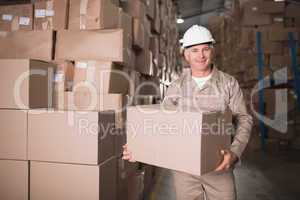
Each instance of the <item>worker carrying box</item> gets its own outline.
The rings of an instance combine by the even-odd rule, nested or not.
[[[173,175],[177,199],[203,199],[205,195],[207,199],[214,200],[226,199],[231,200],[236,199],[235,185],[234,181],[233,172],[234,165],[240,158],[249,140],[253,122],[252,117],[248,114],[242,92],[236,79],[233,77],[221,71],[213,64],[214,48],[215,41],[212,36],[209,30],[202,26],[194,25],[186,31],[183,37],[182,42],[183,51],[185,59],[190,66],[190,70],[185,73],[171,84],[168,89],[163,103],[163,107],[168,106],[176,107],[176,110],[185,110],[182,108],[187,108],[188,112],[177,111],[180,113],[171,114],[167,116],[159,110],[156,110],[156,116],[143,111],[143,114],[138,114],[141,119],[136,121],[147,119],[147,114],[152,121],[158,123],[161,118],[160,123],[166,123],[165,127],[168,127],[168,122],[178,125],[165,135],[161,135],[161,140],[157,143],[157,136],[150,136],[164,133],[159,128],[149,135],[145,131],[145,126],[135,129],[142,132],[135,132],[135,137],[139,140],[142,134],[146,138],[140,147],[139,143],[128,137],[128,144],[124,145],[123,159],[133,161],[144,158],[146,162],[152,159],[154,165],[169,164],[164,166],[174,170]],[[226,135],[219,134],[211,141],[207,145],[206,151],[212,148],[215,151],[209,151],[203,154],[202,149],[206,137],[209,138],[214,136],[210,133],[205,135],[202,129],[207,116],[200,110],[225,112],[227,106],[230,110],[236,122],[234,138],[231,144],[227,143]],[[205,174],[202,172],[207,172],[199,160],[203,161],[214,160],[216,166],[214,170]],[[198,123],[199,127],[192,131],[182,128],[184,121],[190,126]],[[219,166],[214,155],[220,152],[223,157],[220,161]],[[178,134],[188,133],[188,135],[180,136],[172,136]],[[129,109],[128,118],[131,119],[130,113],[135,114]],[[229,120],[225,113],[221,118]],[[152,149],[147,145],[153,144]],[[128,136],[134,133],[128,132]],[[183,164],[188,161],[188,165]]]

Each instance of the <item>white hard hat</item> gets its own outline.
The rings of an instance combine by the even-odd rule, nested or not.
[[[194,25],[188,29],[184,34],[183,39],[182,38],[183,42],[182,47],[184,48],[195,45],[199,44],[208,43],[215,43],[215,41],[212,36],[209,30],[206,28],[202,26],[196,25]]]

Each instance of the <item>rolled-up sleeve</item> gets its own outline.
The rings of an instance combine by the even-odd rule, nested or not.
[[[233,78],[230,83],[229,106],[236,121],[236,129],[234,138],[230,148],[230,150],[234,153],[240,158],[244,150],[245,149],[250,138],[253,121],[252,116],[248,113],[247,109],[241,88],[239,86],[238,81]]]

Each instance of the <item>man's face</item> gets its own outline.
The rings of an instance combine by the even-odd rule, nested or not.
[[[192,70],[200,70],[200,71],[209,69],[210,65],[212,61],[213,54],[213,50],[210,44],[201,44],[200,45],[196,45],[189,48],[185,49],[184,54],[186,60],[191,67]]]

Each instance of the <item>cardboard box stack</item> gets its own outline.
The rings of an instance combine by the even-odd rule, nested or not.
[[[174,74],[180,74],[182,69],[180,59],[178,31],[176,24],[176,5],[170,0],[165,1],[159,0],[132,0],[128,1],[122,1],[121,6],[125,12],[129,14],[133,19],[133,50],[135,54],[135,68],[132,70],[130,75],[134,81],[134,85],[129,92],[136,97],[135,104],[140,104],[146,97],[144,96],[153,96],[157,99],[161,99],[168,84],[173,80]],[[157,84],[161,89],[156,91],[155,88]],[[149,84],[153,83],[152,89]]]
[[[129,163],[122,160],[122,146],[126,143],[125,124],[126,99],[135,100],[127,104],[151,104],[162,98],[163,92],[173,76],[181,72],[181,66],[178,60],[179,48],[175,17],[176,8],[172,1],[150,0],[133,0],[122,2],[111,0],[37,0],[30,4],[0,6],[0,42],[2,46],[0,53],[0,67],[1,73],[0,90],[3,94],[0,98],[0,144],[0,199],[44,199],[133,199],[142,198],[143,191],[149,191],[155,170],[152,166],[144,166],[142,170],[138,163]]]
[[[256,33],[261,31],[261,42],[263,54],[264,66],[264,77],[268,76],[276,81],[279,70],[286,68],[288,80],[292,80],[293,78],[291,63],[291,56],[288,41],[288,33],[292,32],[295,40],[298,40],[300,36],[300,23],[299,25],[300,16],[295,12],[300,8],[299,4],[293,2],[287,1],[259,0],[243,1],[235,0],[227,13],[222,16],[214,16],[209,19],[209,27],[212,31],[218,42],[216,48],[217,53],[216,62],[220,69],[234,76],[239,82],[244,92],[250,110],[250,103],[252,89],[258,82],[258,72],[257,59],[258,53],[256,45]],[[275,116],[274,99],[274,94],[277,90],[265,91],[265,104],[267,117]],[[280,134],[269,127],[269,138],[272,139],[278,137],[288,139],[299,137],[294,135],[295,129],[297,123],[289,123],[289,129],[287,134]],[[291,97],[289,88],[288,93],[288,108],[296,103],[296,99]],[[292,117],[289,109],[289,114],[288,121],[296,121],[295,119],[299,114],[294,108]],[[254,132],[258,135],[258,120],[255,120]],[[254,107],[258,108],[258,98],[251,97],[254,99]],[[300,63],[299,48],[299,42],[297,42],[298,53],[297,57],[298,63]],[[271,107],[274,111],[269,111]]]
[[[0,90],[2,94],[0,98],[0,170],[0,199],[28,199],[29,191],[29,161],[27,149],[28,145],[28,115],[29,109],[40,108],[48,108],[52,106],[51,88],[53,79],[54,65],[47,62],[29,59],[0,59],[0,69],[1,73]]]

